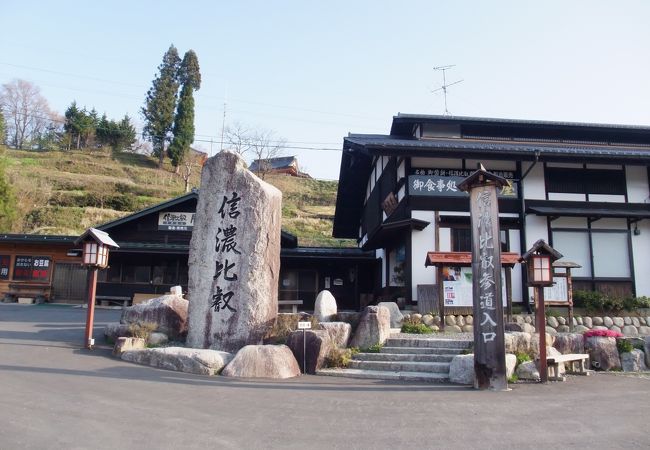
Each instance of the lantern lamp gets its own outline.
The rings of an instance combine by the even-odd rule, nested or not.
[[[527,265],[528,284],[531,286],[553,286],[553,268],[552,263],[556,260],[562,258],[563,255],[558,252],[547,244],[544,240],[538,240],[519,260]]]

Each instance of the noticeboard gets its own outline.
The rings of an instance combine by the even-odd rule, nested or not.
[[[443,278],[444,303],[445,307],[473,307],[473,285],[472,280],[473,276],[471,267],[463,267],[445,266],[442,268]],[[505,268],[501,269],[501,282],[503,305],[507,306],[507,297],[505,275]]]
[[[555,276],[553,279],[555,285],[548,287],[544,287],[544,295],[545,301],[556,302],[564,302],[568,303],[568,285],[566,276],[559,277]]]

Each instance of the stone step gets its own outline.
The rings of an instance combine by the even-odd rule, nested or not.
[[[411,362],[389,361],[369,361],[351,360],[348,368],[354,369],[358,369],[384,371],[405,372],[416,372],[449,373],[449,363],[439,362]]]
[[[317,375],[334,376],[367,379],[402,381],[424,382],[433,383],[449,383],[448,374],[444,373],[417,372],[401,371],[384,371],[355,369],[351,368],[341,369],[330,368],[317,371]]]
[[[438,354],[421,354],[399,353],[386,353],[382,351],[381,353],[358,353],[353,356],[353,360],[368,361],[385,361],[408,362],[439,362],[450,363],[454,356],[451,354],[442,355]]]
[[[454,356],[462,353],[466,349],[456,348],[439,348],[417,347],[388,347],[386,346],[381,349],[380,353],[399,354],[421,354],[444,355],[450,355]]]
[[[464,349],[468,348],[472,345],[472,341],[452,339],[437,339],[415,338],[407,338],[398,337],[387,339],[384,345],[387,347],[415,347],[438,348],[453,348]]]

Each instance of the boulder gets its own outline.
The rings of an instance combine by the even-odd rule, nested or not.
[[[330,322],[336,320],[337,310],[337,305],[336,301],[334,297],[329,290],[322,290],[318,295],[315,301],[314,311],[314,315],[318,320],[320,322]]]
[[[518,324],[522,324],[525,323],[524,317],[520,315],[514,315],[513,318],[513,322]]]
[[[470,333],[474,331],[473,329],[473,325],[467,324],[462,327],[462,331],[465,332]],[[434,331],[436,331],[435,329]]]
[[[469,315],[464,317],[466,318],[465,319],[466,325],[473,325],[473,316]]]
[[[537,366],[535,362],[531,361],[527,361],[522,363],[518,366],[516,370],[516,374],[520,380],[540,381],[541,379],[539,371]]]
[[[115,343],[119,337],[131,337],[132,334],[130,329],[129,324],[122,324],[118,322],[116,323],[108,323],[104,330],[104,334],[106,338],[109,343]]]
[[[326,358],[332,349],[333,345],[332,341],[328,332],[324,330],[304,330],[306,331],[298,330],[293,332],[288,336],[286,344],[291,350],[299,366],[302,373],[314,374],[324,366]],[[303,360],[305,365],[303,367]]]
[[[622,353],[620,355],[622,371],[626,372],[635,372],[644,371],[648,370],[644,360],[644,352],[638,349],[634,349],[630,352]]]
[[[568,322],[566,318],[561,316],[560,316],[556,318],[558,325],[567,325]]]
[[[137,351],[133,351],[125,352],[122,356],[123,360],[159,368],[200,375],[217,375],[232,358],[232,354],[215,350],[203,349],[197,349],[181,347],[166,347],[162,348],[153,348]]]
[[[531,334],[536,332],[536,330],[534,326],[528,323],[524,323],[522,327],[522,331]]]
[[[539,358],[539,333],[535,333],[531,335],[531,348],[529,354],[535,359]],[[555,336],[548,333],[546,333],[546,343],[547,347],[554,345]]]
[[[461,333],[462,331],[462,329],[457,325],[452,325],[450,326],[446,326],[445,328],[445,332],[452,333]]]
[[[337,315],[338,320],[350,324],[353,330],[357,327],[361,316],[361,312],[351,311],[339,311]]]
[[[644,341],[644,347],[643,345],[645,356],[645,360],[646,366],[650,367],[650,336],[645,336]]]
[[[557,330],[552,327],[548,326],[546,326],[545,329],[546,329],[546,333],[551,335],[555,335],[557,332]]]
[[[434,324],[434,318],[433,316],[429,314],[425,314],[422,318],[422,323],[428,326],[433,326]]]
[[[134,350],[138,351],[146,348],[146,342],[144,338],[124,337],[118,337],[115,343],[112,354],[119,357],[125,352]]]
[[[547,323],[548,327],[557,328],[559,324],[557,318],[553,316],[549,316],[547,319]]]
[[[352,327],[349,323],[341,322],[325,322],[320,324],[320,327],[328,333],[331,341],[338,348],[346,348],[350,339]]]
[[[638,330],[635,326],[631,325],[624,325],[621,331],[624,335],[629,336],[638,336],[639,334]]]
[[[160,346],[166,344],[169,340],[168,336],[166,334],[157,332],[152,332],[147,339],[147,344],[153,346]]]
[[[605,326],[601,325],[595,325],[591,328],[594,330],[607,330],[609,329]]]
[[[613,325],[615,325],[620,328],[621,328],[625,325],[626,325],[624,318],[620,317],[616,317],[612,318]]]
[[[434,316],[433,319],[433,326],[440,326],[442,322],[440,317],[438,316]]]
[[[602,317],[592,317],[592,327],[595,326],[602,326],[604,322]]]
[[[446,316],[445,317],[445,325],[451,326],[456,325],[456,319],[454,315],[448,315]]]
[[[531,353],[531,334],[523,332],[506,332],[504,336],[505,349],[506,353],[510,353],[514,354],[521,353]]]
[[[247,345],[240,350],[223,370],[222,375],[228,377],[261,378],[271,378],[280,379],[296,377],[300,375],[300,368],[291,350],[285,345]]]
[[[617,332],[622,333],[622,332],[621,328],[617,327],[619,326],[613,325],[609,328],[612,332],[613,331]]]
[[[475,377],[474,366],[474,354],[466,354],[464,355],[458,355],[454,356],[450,364],[449,373],[449,379],[451,383],[467,385],[473,385]]]
[[[570,331],[570,327],[567,325],[559,325],[556,330],[558,334],[559,333],[569,333]]]
[[[466,321],[464,317],[465,316],[459,315],[456,318],[456,325],[462,328],[465,324],[466,326]]]
[[[506,368],[506,378],[511,378],[515,371],[517,360],[517,359],[516,355],[509,353],[508,352],[505,356]]]
[[[120,324],[152,323],[156,324],[155,331],[167,334],[171,340],[184,340],[187,333],[188,319],[188,301],[176,295],[163,295],[163,296],[151,299],[145,302],[124,308],[122,314]]]
[[[603,317],[603,325],[607,327],[607,328],[611,328],[614,324],[614,323],[613,319],[607,316]]]
[[[420,322],[422,319],[422,315],[418,313],[413,313],[415,314],[411,314],[411,319],[417,322]]]
[[[591,317],[587,316],[587,317],[582,318],[582,325],[590,329],[593,325],[594,325]]]
[[[523,332],[523,325],[522,323],[512,322],[508,322],[510,323],[505,323],[504,326],[505,331],[516,332]]]
[[[581,316],[579,316],[574,318],[575,322],[576,322],[575,325],[584,325],[583,317]]]
[[[368,348],[378,344],[383,344],[390,335],[390,314],[388,308],[381,306],[368,306],[362,313],[359,324],[353,337],[350,343],[350,347]]]
[[[612,337],[604,337],[592,336],[585,339],[585,351],[589,354],[592,367],[601,370],[621,369],[621,364],[616,344],[616,339]]]
[[[578,325],[574,328],[574,332],[577,333],[583,333],[589,330],[589,329],[591,329],[586,326],[582,325]]]
[[[582,334],[576,333],[558,333],[555,337],[555,341],[552,346],[557,349],[561,354],[584,353],[584,338]]]
[[[188,345],[195,348],[209,348],[233,353],[248,344],[259,344],[274,324],[278,311],[278,292],[280,265],[281,211],[282,192],[260,179],[247,169],[244,160],[235,153],[223,151],[206,161],[202,168],[200,189],[189,252],[189,265],[188,296],[190,300],[189,313]]]
[[[638,329],[639,334],[642,335],[650,335],[650,327],[642,325]]]
[[[534,323],[533,322],[533,317],[531,315],[527,315],[523,317],[525,318],[524,319],[525,323],[530,324]]]
[[[631,320],[631,324],[637,328],[641,326],[641,323],[639,318],[637,317],[632,317]]]
[[[440,331],[440,327],[437,325],[433,325],[430,327],[432,331],[436,332]]]
[[[385,307],[389,310],[390,318],[390,324],[391,328],[400,328],[403,320],[403,316],[396,302],[381,302],[377,305]]]

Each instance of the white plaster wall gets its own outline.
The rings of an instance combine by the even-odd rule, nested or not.
[[[586,201],[586,195],[577,193],[562,193],[548,192],[548,200],[573,201]]]
[[[406,190],[405,186],[402,186],[399,190],[397,196],[398,202],[402,201],[404,198],[406,194]]]
[[[627,187],[628,201],[632,203],[644,203],[650,201],[650,196],[646,166],[626,166],[626,175]]]
[[[439,228],[439,240],[440,238],[439,247],[439,251],[444,252],[451,252],[451,228]]]
[[[466,162],[466,168],[470,170],[476,170],[478,163],[482,163],[487,171],[499,170],[516,171],[516,162],[512,160],[507,161],[489,160],[470,160],[469,158]]]
[[[522,264],[516,264],[512,271],[512,296],[513,302],[522,302],[522,277],[521,272]],[[522,250],[520,247],[520,230],[509,229],[510,251],[517,253],[520,255],[524,253],[526,249]]]
[[[625,195],[597,194],[589,194],[589,201],[594,202],[602,202],[621,203],[625,203]]]
[[[524,194],[526,199],[546,199],[543,164],[538,162],[528,174],[523,181],[524,189]],[[526,172],[533,163],[531,162],[522,162],[522,174]]]
[[[397,180],[395,181],[399,181],[402,178],[406,176],[405,167],[405,160],[403,160],[399,165],[397,169]]]
[[[636,296],[650,296],[650,220],[639,221],[637,226],[640,231],[640,235],[634,235],[632,232],[632,247],[636,287]]]
[[[415,168],[445,168],[462,169],[462,159],[442,158],[435,158],[413,157],[411,160],[411,166]]]
[[[628,229],[627,224],[627,220],[622,218],[611,218],[609,219],[601,219],[593,221],[591,225],[592,229],[611,229],[626,230]],[[650,251],[650,248],[647,249]]]
[[[535,242],[540,239],[544,239],[548,244],[549,240],[547,226],[547,222],[545,217],[530,215],[526,216],[526,250],[532,247]]]
[[[435,283],[435,267],[424,267],[427,251],[435,251],[435,213],[432,211],[412,211],[411,218],[431,222],[428,226],[420,231],[413,231],[411,234],[411,248],[412,296],[413,300],[417,300],[417,284],[431,284]]]
[[[559,217],[551,222],[551,228],[568,228],[587,229],[588,223],[586,218],[572,217]]]
[[[382,287],[386,287],[386,259],[385,250],[383,249],[378,249],[374,252],[376,253],[376,258],[380,258],[381,260],[382,267],[381,268],[382,277],[381,284]]]

